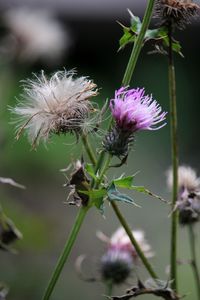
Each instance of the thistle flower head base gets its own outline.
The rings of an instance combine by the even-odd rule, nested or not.
[[[116,156],[122,159],[128,155],[129,151],[130,148],[134,141],[134,136],[132,133],[125,131],[121,130],[121,128],[116,125],[117,126],[113,127],[111,131],[107,133],[107,134],[104,139],[103,144],[104,149],[111,154],[111,155]]]

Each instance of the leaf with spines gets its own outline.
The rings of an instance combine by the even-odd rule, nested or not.
[[[131,197],[127,195],[122,193],[117,190],[115,185],[113,181],[110,186],[109,186],[107,190],[107,194],[109,201],[116,201],[123,202],[135,205],[135,206],[139,207]]]
[[[107,196],[107,190],[104,188],[99,188],[101,189],[96,189],[85,191],[81,191],[80,189],[79,193],[81,193],[90,197],[91,203],[96,206],[98,210],[99,210],[101,214],[104,214],[104,209],[105,211],[104,204],[104,200]]]
[[[95,189],[86,191],[82,190],[79,190],[79,193],[84,194],[89,196],[91,200],[93,200],[104,197],[107,195],[107,190],[104,188],[100,188],[102,189]]]
[[[92,178],[95,180],[97,180],[97,176],[98,177],[95,173],[93,166],[93,165],[88,163],[88,164],[85,165],[85,170],[91,177]]]
[[[131,16],[131,21],[130,19],[131,26],[129,27],[125,26],[119,22],[118,23],[123,29],[123,34],[119,41],[119,43],[120,47],[119,47],[118,51],[122,50],[125,46],[136,41],[137,36],[138,36],[141,29],[142,23],[139,17],[133,15],[133,14],[129,9],[129,12]],[[169,46],[168,30],[165,26],[155,29],[148,29],[145,34],[143,43],[145,44],[147,41],[154,40],[155,42],[155,46],[156,52],[158,52],[168,54],[161,48],[165,48]],[[173,39],[172,46],[173,51],[177,53],[181,56],[184,57],[181,51],[181,46],[179,42]]]
[[[133,181],[135,175],[130,175],[132,176],[122,177],[115,179],[112,181],[117,187],[122,188],[126,188],[130,189],[132,187]]]
[[[116,187],[121,188],[126,188],[130,190],[134,190],[141,193],[151,196],[164,202],[168,203],[168,201],[167,201],[161,197],[153,193],[147,189],[143,186],[134,186],[133,184],[133,180],[135,176],[136,175],[130,175],[132,176],[123,177],[117,178],[119,179],[114,179],[112,182],[114,183]]]
[[[142,23],[139,17],[135,16],[129,11],[129,12],[131,15],[131,26],[129,27],[124,26],[124,25],[119,22],[118,22],[123,29],[124,33],[119,42],[120,46],[119,50],[123,49],[127,44],[135,42],[136,39],[141,29]],[[149,40],[151,39],[155,39],[159,38],[158,35],[159,29],[148,29],[145,34],[144,41],[144,43]]]

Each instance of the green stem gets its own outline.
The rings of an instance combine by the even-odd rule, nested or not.
[[[112,156],[113,155],[109,154],[107,159],[106,160],[104,165],[100,173],[99,178],[95,186],[97,188],[101,183],[103,179],[104,175],[108,169],[109,167],[110,162],[112,158]]]
[[[169,88],[170,110],[171,137],[171,153],[172,157],[173,179],[172,204],[172,211],[173,211],[171,219],[171,257],[170,266],[171,264],[170,273],[170,277],[172,281],[172,288],[177,291],[177,262],[176,264],[177,258],[177,231],[178,215],[177,210],[174,210],[176,203],[178,195],[178,152],[177,129],[177,119],[176,90],[176,86],[175,71],[173,54],[172,43],[172,25],[170,24],[168,28],[169,43],[168,64]]]
[[[140,32],[135,42],[125,71],[124,76],[122,80],[122,86],[128,86],[130,83],[138,58],[143,45],[143,42],[146,31],[147,30],[150,23],[151,18],[155,1],[156,0],[149,0],[144,16]],[[97,171],[99,170],[101,166],[103,161],[104,161],[105,151],[102,151],[102,152],[97,162]],[[113,120],[111,118],[111,121],[108,127],[109,129]]]
[[[136,240],[132,233],[132,232],[127,223],[124,217],[120,211],[116,203],[112,201],[111,204],[114,211],[118,219],[125,230],[130,239],[130,240],[136,251],[141,260],[152,278],[157,279],[158,277],[154,271],[151,265],[146,257],[143,252]]]
[[[82,137],[82,141],[88,155],[93,165],[96,165],[97,161],[95,155],[91,146],[86,135],[83,134]]]
[[[192,224],[190,224],[188,229],[189,229],[190,246],[191,248],[191,265],[193,270],[194,276],[196,283],[196,287],[198,298],[198,300],[200,300],[200,275],[198,270],[197,261],[195,246],[195,236],[194,229]]]
[[[113,286],[113,284],[112,280],[107,282],[106,283],[106,291],[105,295],[108,297],[112,296]]]
[[[100,154],[98,161],[97,159],[97,164],[93,166],[95,166],[95,173],[96,175],[98,171],[103,163],[105,155],[105,153],[103,150]],[[91,188],[93,188],[95,185],[95,180],[93,179],[91,184]]]
[[[142,261],[147,270],[151,276],[151,277],[155,279],[159,277],[157,276],[149,262],[145,256],[143,252],[133,235],[131,230],[128,225],[125,219],[121,213],[116,203],[112,202],[111,203],[112,207],[119,220],[121,224],[124,228],[132,243],[138,255]],[[103,179],[104,175],[109,167],[110,162],[112,158],[112,155],[109,154],[101,171],[98,182],[94,183],[95,184],[91,186],[97,188],[101,183]],[[100,166],[96,165],[96,171],[100,168],[98,167]],[[100,159],[99,162],[100,160],[102,164],[102,162]]]
[[[83,207],[80,209],[68,239],[65,245],[62,253],[53,272],[52,276],[49,282],[46,290],[44,295],[42,299],[44,300],[48,300],[50,297],[54,289],[56,283],[60,275],[66,261],[69,255],[73,245],[75,241],[80,229],[84,219],[89,209],[88,205],[87,207]]]
[[[145,35],[146,32],[149,26],[153,9],[155,0],[149,0],[144,16],[141,29],[137,38],[134,44],[130,58],[122,81],[122,86],[126,86],[129,85],[138,59],[141,49],[142,48]]]
[[[145,33],[148,28],[150,22],[154,4],[155,0],[149,0],[145,13],[143,20],[141,29],[139,34],[133,47],[133,49],[126,69],[122,82],[122,86],[126,86],[130,84],[130,81],[132,76],[142,47],[145,34]],[[152,267],[148,261],[140,247],[132,234],[132,232],[121,213],[117,206],[113,201],[111,204],[122,226],[123,226],[129,237],[139,256],[149,273],[154,279],[158,278]],[[102,152],[96,164],[94,162],[95,168],[95,172],[96,172],[101,169],[105,156],[106,151],[102,151]],[[107,169],[109,165],[111,158],[110,154],[106,161],[102,170],[101,171],[99,180],[97,184],[98,185],[100,184]],[[94,181],[92,185],[93,187],[94,185]]]

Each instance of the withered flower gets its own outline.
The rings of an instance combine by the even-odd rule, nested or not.
[[[199,12],[200,10],[200,6],[192,1],[193,0],[157,0],[155,6],[155,17],[159,18],[161,23],[161,25],[167,26],[170,24],[180,29],[184,29],[187,24],[190,23],[192,18],[196,16]]]
[[[11,109],[14,114],[18,116],[18,130],[17,139],[23,130],[26,130],[29,138],[33,146],[36,146],[40,140],[47,141],[51,134],[72,133],[76,135],[76,136],[82,133],[82,128],[84,127],[84,123],[91,111],[95,111],[90,98],[97,95],[96,85],[86,77],[74,78],[75,72],[73,71],[62,71],[54,73],[52,77],[48,78],[42,70],[40,77],[35,75],[35,79],[25,81],[24,89],[24,93],[22,96],[23,102],[19,101],[19,105]]]
[[[180,166],[178,169],[178,197],[177,201],[176,208],[179,212],[179,222],[183,225],[190,224],[199,220],[200,218],[200,178],[197,177],[196,173],[192,168],[184,166]],[[172,189],[173,179],[172,169],[168,173],[167,179],[169,188]]]

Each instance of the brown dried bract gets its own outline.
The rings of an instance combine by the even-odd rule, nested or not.
[[[74,200],[74,204],[78,205],[78,206],[82,204],[83,206],[88,204],[89,196],[80,192],[81,191],[87,191],[91,188],[89,188],[89,184],[90,182],[85,173],[84,164],[83,162],[77,161],[76,165],[75,166],[75,170],[73,174],[72,174],[69,182],[69,186],[73,187],[73,191],[72,192]]]

